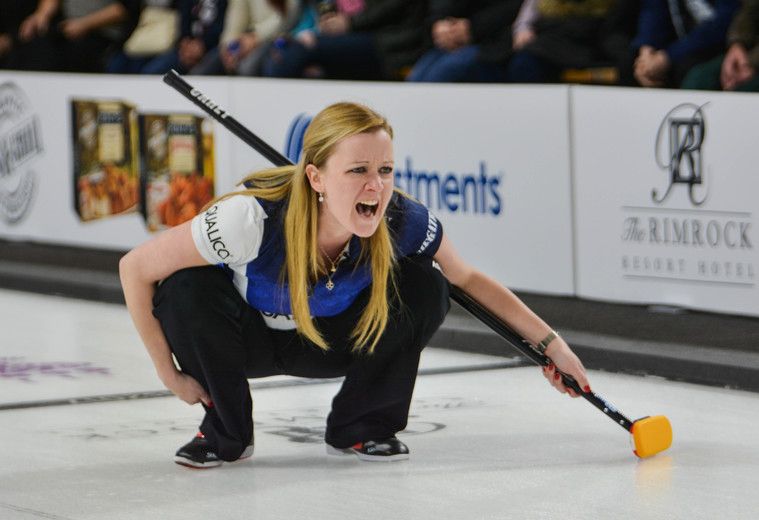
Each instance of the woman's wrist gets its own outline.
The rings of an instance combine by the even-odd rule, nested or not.
[[[556,340],[560,338],[559,334],[555,330],[551,329],[539,342],[535,344],[535,348],[540,352],[547,355],[546,353],[548,349],[551,345],[556,343]]]
[[[561,337],[557,337],[546,349],[545,354],[548,357],[552,359],[564,349],[569,350],[569,347],[565,341]]]
[[[165,386],[169,387],[175,382],[177,378],[181,373],[173,364],[164,368],[158,368],[157,371],[159,378]]]

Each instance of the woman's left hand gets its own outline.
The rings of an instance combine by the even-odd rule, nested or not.
[[[558,371],[573,377],[583,391],[587,393],[591,391],[590,384],[584,367],[579,359],[569,347],[561,338],[557,338],[546,350],[546,354],[550,359],[553,362],[547,366],[542,368],[543,374],[552,386],[554,386],[559,392],[568,394],[572,397],[580,397],[575,391],[564,385],[561,375]]]

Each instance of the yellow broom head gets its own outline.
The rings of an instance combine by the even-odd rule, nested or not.
[[[645,417],[635,421],[630,431],[634,445],[634,452],[638,457],[643,458],[649,457],[668,449],[671,445],[673,436],[671,424],[665,416],[655,416],[651,417]]]

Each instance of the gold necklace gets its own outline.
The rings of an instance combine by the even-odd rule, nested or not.
[[[332,279],[332,277],[336,271],[338,266],[344,257],[344,251],[341,251],[336,260],[337,261],[333,261],[330,256],[325,253],[323,249],[320,248],[323,255],[327,258],[331,265],[327,273],[326,274],[327,278],[327,282],[325,284],[326,288],[330,291],[334,290],[335,285]]]

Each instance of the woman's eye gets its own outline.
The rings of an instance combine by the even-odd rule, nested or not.
[[[379,167],[378,171],[380,174],[384,175],[393,174],[393,167],[389,166]],[[367,167],[361,166],[349,170],[349,173],[359,174],[363,174],[367,172]]]

